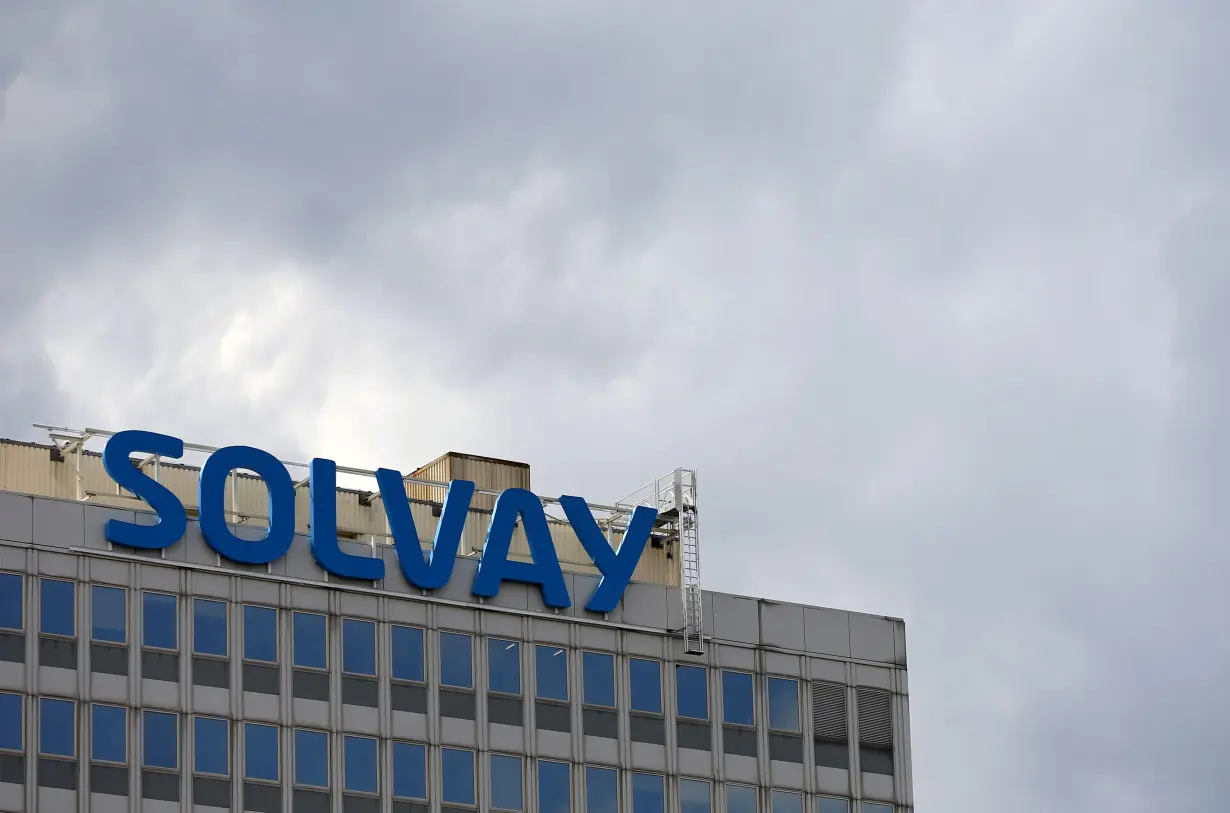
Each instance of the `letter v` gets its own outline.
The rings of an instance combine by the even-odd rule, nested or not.
[[[596,566],[603,575],[585,607],[589,611],[599,613],[611,613],[618,604],[640,559],[658,514],[657,509],[641,506],[636,508],[617,551],[611,548],[583,498],[572,496],[560,496],[560,503],[576,535]]]
[[[409,583],[422,589],[433,590],[442,588],[447,584],[451,576],[475,486],[473,482],[453,479],[449,484],[431,550],[425,561],[407,496],[402,474],[396,470],[378,469],[376,476],[402,572]]]

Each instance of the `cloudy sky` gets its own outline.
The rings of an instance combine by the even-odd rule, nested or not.
[[[692,4],[563,2],[172,3],[0,1],[0,435],[32,439],[31,422],[163,430],[207,444],[252,443],[290,458],[326,454],[351,465],[412,467],[450,449],[531,461],[536,491],[612,499],[680,464],[700,471],[705,586],[905,617],[909,634],[915,790],[920,811],[1212,811],[1230,796],[1226,545],[1230,459],[1230,325],[1217,315],[1230,303],[1230,5],[1221,0],[899,0]]]

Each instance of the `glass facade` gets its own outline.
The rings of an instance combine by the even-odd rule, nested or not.
[[[95,704],[91,708],[91,761],[102,762],[123,763],[127,762],[127,708],[120,706]]]
[[[585,813],[619,813],[619,787],[618,772],[614,769],[591,766],[585,766]]]
[[[194,772],[200,774],[224,776],[229,775],[229,722],[224,719],[198,716],[193,719],[194,757]]]
[[[392,669],[392,678],[417,682],[424,682],[424,639],[423,630],[419,628],[394,625],[390,627],[390,634]]]
[[[490,779],[491,805],[493,810],[512,811],[523,811],[523,761],[521,757],[493,753],[490,758]]]
[[[194,653],[225,657],[228,653],[227,603],[223,601],[197,598],[193,602],[193,635]]]
[[[440,685],[468,689],[473,688],[472,640],[470,635],[441,631],[439,635]]]
[[[710,785],[708,781],[684,778],[679,780],[679,795],[680,813],[711,813],[711,798]]]
[[[40,629],[41,634],[71,637],[75,636],[76,623],[75,586],[74,582],[44,578],[40,582],[40,600],[41,604]]]
[[[70,758],[76,756],[76,704],[72,701],[44,697],[39,699],[39,754]]]
[[[475,805],[475,763],[473,751],[453,748],[443,748],[441,752],[442,800],[448,804]]]
[[[142,626],[143,630],[142,645],[151,648],[174,650],[178,648],[178,601],[176,595],[146,592],[142,594]]]
[[[614,658],[611,654],[591,652],[584,652],[582,657],[583,673],[584,701],[585,705],[607,707],[615,707]]]
[[[178,717],[175,713],[158,712],[147,710],[143,711],[143,767],[173,770],[178,769],[179,738],[178,733]]]
[[[270,663],[278,662],[278,616],[276,608],[252,605],[243,605],[243,656],[245,660]]]
[[[23,590],[24,582],[23,577],[19,574],[0,572],[0,630],[22,631],[24,627],[24,599]]]
[[[767,688],[769,711],[769,727],[774,730],[788,732],[800,732],[799,688],[796,680],[774,677],[768,677]]]
[[[344,739],[344,788],[348,791],[375,794],[379,790],[378,773],[378,747],[376,738],[346,735]]]
[[[352,619],[342,619],[343,672],[357,675],[376,676],[376,631],[374,622]]]
[[[566,649],[552,645],[537,645],[535,649],[536,671],[536,696],[540,699],[567,701],[569,696],[568,687],[568,661]]]
[[[329,737],[326,732],[313,730],[294,729],[294,783],[300,786],[324,788],[329,787]]]
[[[757,813],[757,788],[744,785],[726,785],[726,813]]]
[[[680,717],[704,720],[708,718],[708,692],[706,668],[693,666],[676,666],[676,692],[677,712]]]
[[[658,661],[635,658],[629,658],[630,701],[632,710],[655,714],[662,714],[661,665]]]
[[[518,642],[492,638],[488,642],[488,687],[490,691],[504,694],[517,695],[521,694],[520,649]]]
[[[244,776],[248,779],[275,782],[279,780],[280,772],[280,741],[278,727],[271,725],[247,722],[244,726],[245,762]]]
[[[426,745],[404,742],[393,742],[393,795],[400,798],[417,799],[427,799],[427,772]]]
[[[753,679],[750,673],[723,670],[722,675],[723,722],[736,725],[753,726],[755,722]]]
[[[327,618],[323,615],[311,613],[294,612],[292,621],[293,633],[293,648],[294,666],[313,669],[328,669],[327,629]]]
[[[571,813],[571,771],[569,763],[547,760],[538,760],[538,796],[540,813]]]
[[[14,693],[0,692],[0,750],[20,752],[24,750],[24,716],[23,712],[24,700],[22,695]]]
[[[91,637],[93,641],[122,644],[127,641],[127,610],[126,591],[122,588],[94,584],[91,589],[91,600],[92,604]]]

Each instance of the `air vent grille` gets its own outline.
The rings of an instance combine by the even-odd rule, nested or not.
[[[859,740],[861,745],[892,747],[892,694],[886,690],[860,687],[857,690],[857,706],[859,726]]]
[[[834,741],[846,741],[848,734],[846,708],[846,688],[843,684],[826,682],[812,682],[812,700],[814,737]]]

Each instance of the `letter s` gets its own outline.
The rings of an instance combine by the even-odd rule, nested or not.
[[[163,549],[171,546],[182,538],[186,530],[187,516],[181,501],[167,488],[133,466],[130,457],[133,452],[144,452],[171,459],[180,459],[185,449],[182,440],[171,436],[136,430],[127,430],[116,433],[109,439],[102,454],[104,469],[115,482],[149,504],[160,520],[154,525],[142,525],[111,519],[105,524],[105,536],[108,541],[131,548],[146,549]]]

